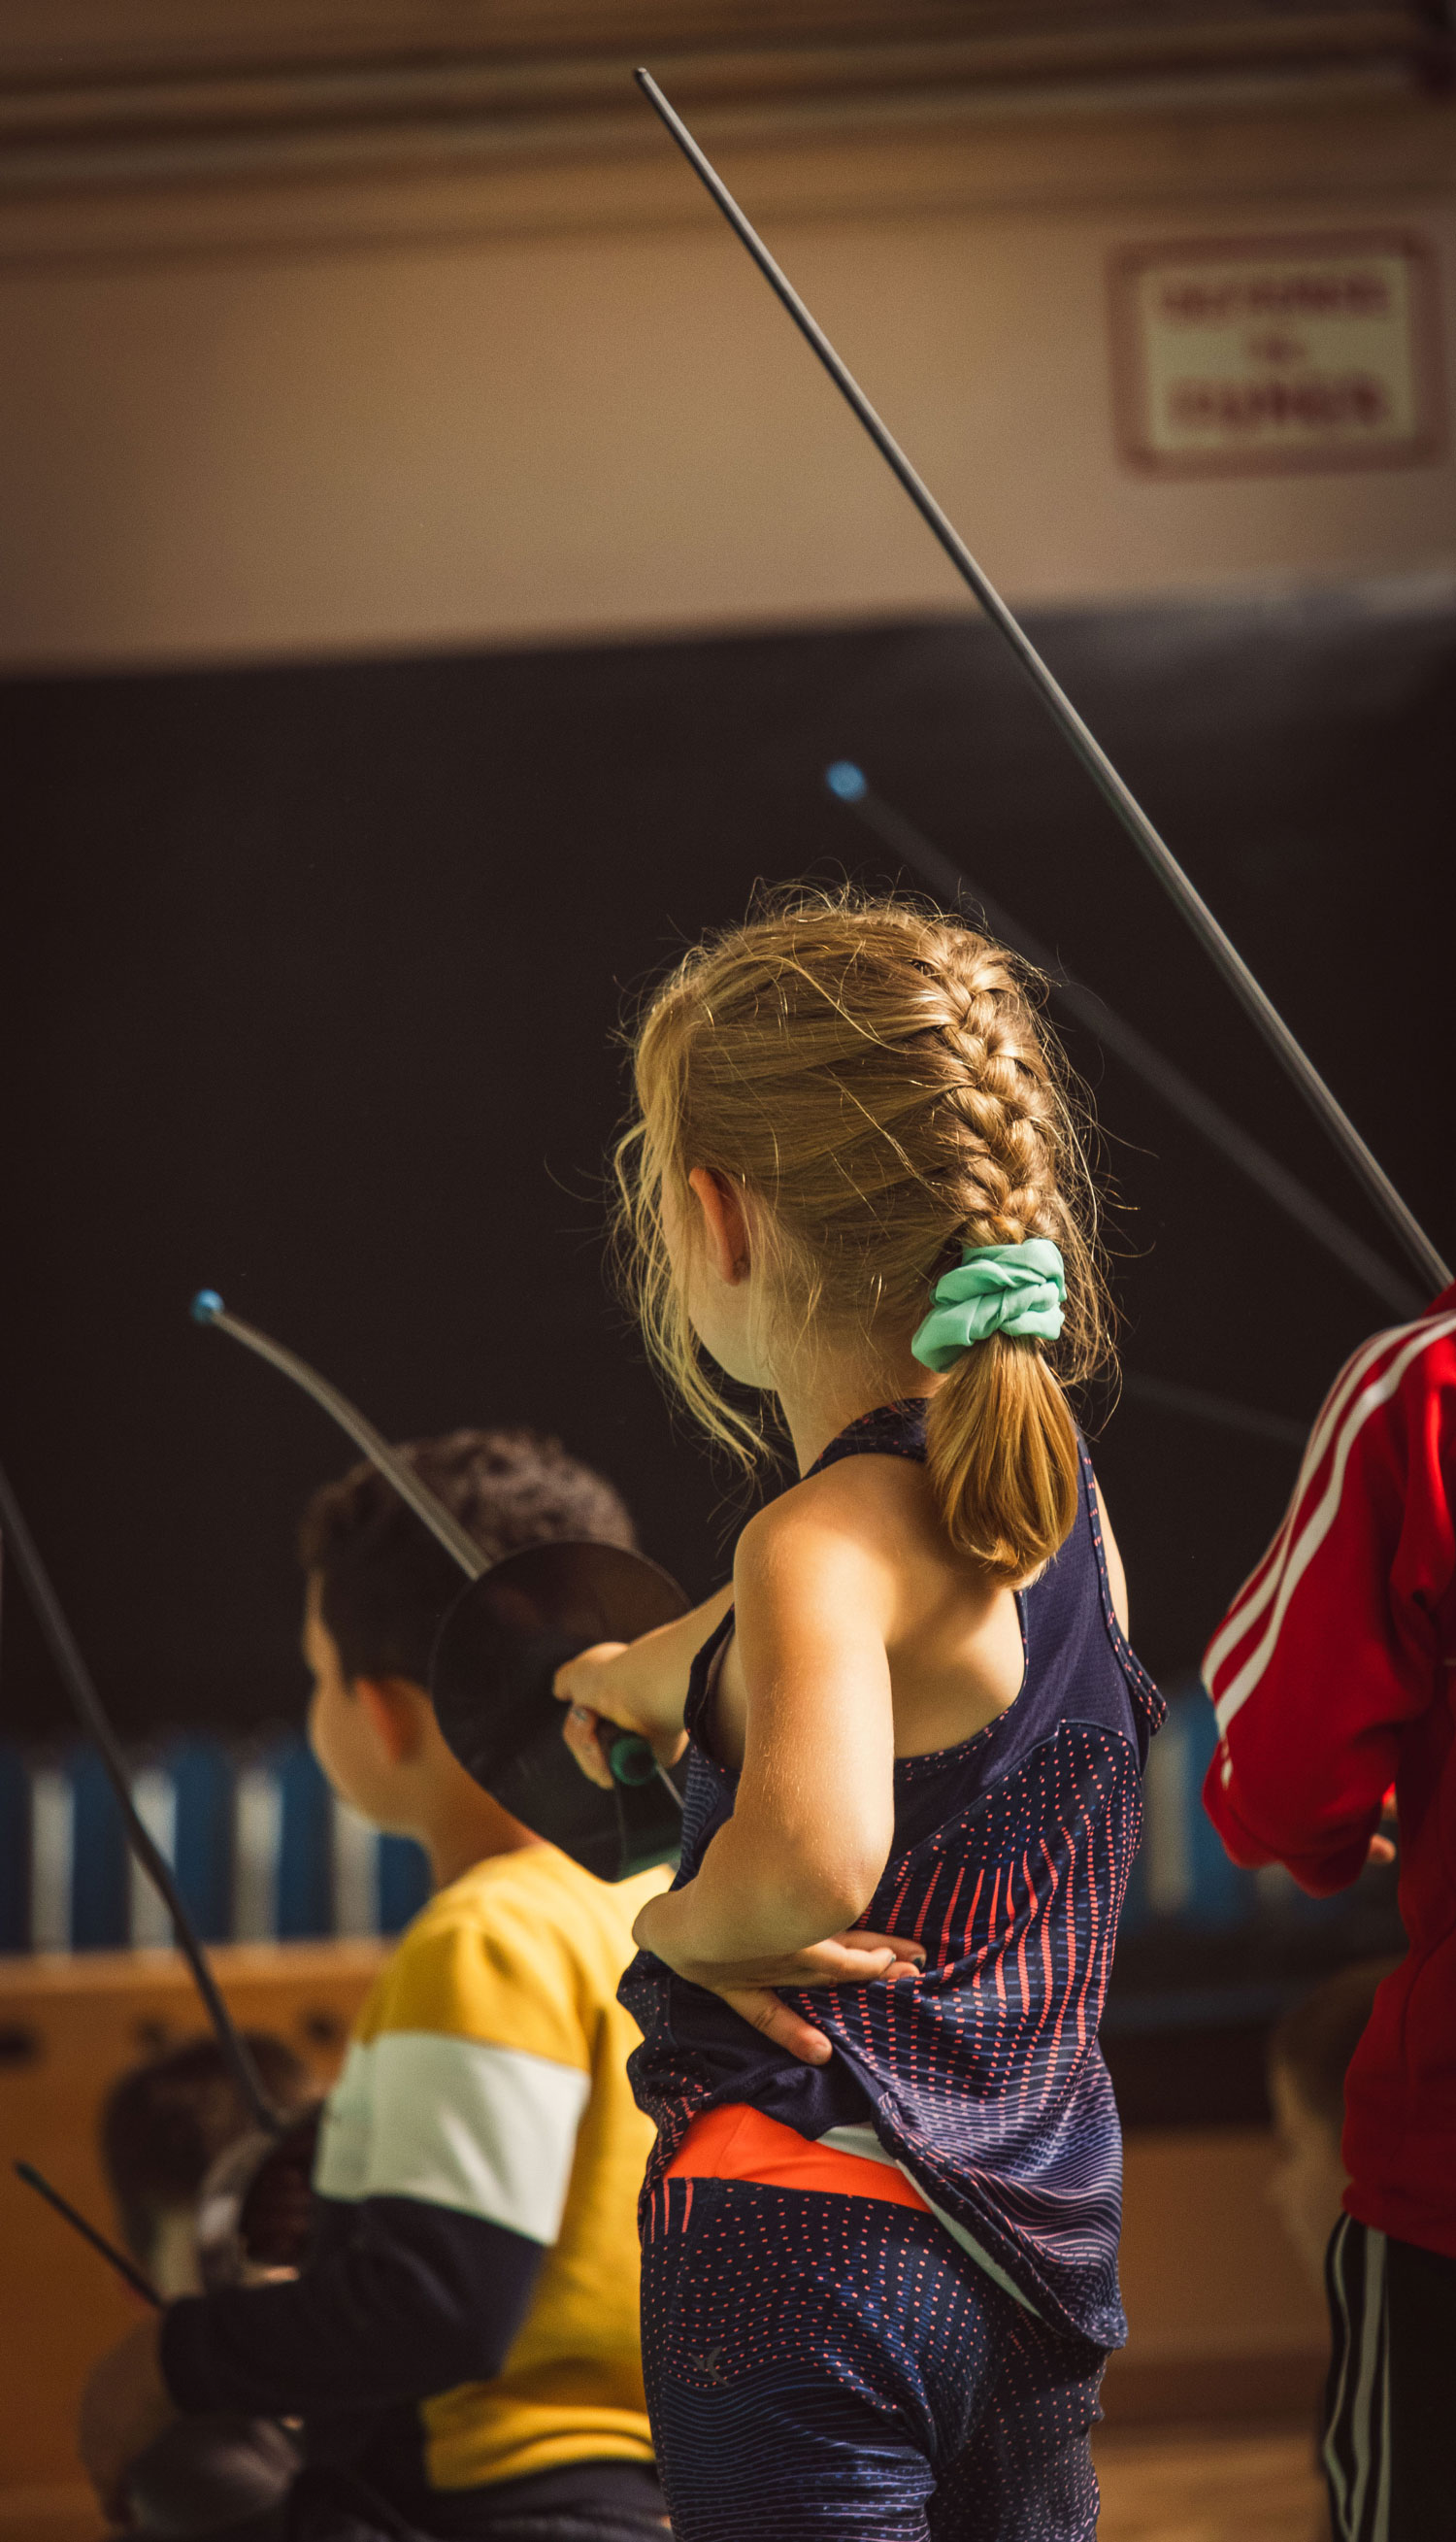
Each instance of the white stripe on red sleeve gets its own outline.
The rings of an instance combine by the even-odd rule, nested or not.
[[[1351,1451],[1365,1423],[1395,1395],[1410,1366],[1431,1345],[1456,1331],[1456,1313],[1448,1312],[1380,1335],[1355,1356],[1339,1381],[1317,1422],[1286,1518],[1268,1556],[1244,1588],[1206,1653],[1202,1673],[1222,1734],[1261,1682],[1271,1662],[1289,1604],[1304,1574],[1338,1522]],[[1265,1627],[1251,1651],[1250,1638],[1266,1616]]]
[[[1341,1419],[1360,1382],[1420,1327],[1408,1325],[1382,1332],[1364,1343],[1343,1370],[1315,1421],[1284,1518],[1270,1547],[1240,1589],[1203,1656],[1201,1676],[1208,1692],[1216,1693],[1218,1673],[1237,1644],[1245,1638],[1276,1592],[1280,1570]]]

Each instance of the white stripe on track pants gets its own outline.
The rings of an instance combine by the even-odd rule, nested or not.
[[[1323,2458],[1337,2542],[1456,2542],[1456,2463],[1449,2430],[1456,2406],[1456,2260],[1391,2238],[1345,2215],[1332,2236],[1325,2266],[1332,2326],[1332,2362],[1326,2397]]]

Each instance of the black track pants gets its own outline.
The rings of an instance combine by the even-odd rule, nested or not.
[[[1456,2542],[1456,2473],[1453,2469],[1452,2426],[1456,2413],[1456,2260],[1393,2239],[1346,2215],[1332,2237],[1325,2266],[1334,2345],[1326,2399],[1323,2458],[1337,2542]]]

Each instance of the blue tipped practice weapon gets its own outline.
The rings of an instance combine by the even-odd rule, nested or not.
[[[176,1943],[185,1960],[227,2064],[245,2103],[260,2130],[276,2136],[283,2124],[271,2104],[248,2043],[231,2017],[213,1973],[205,1948],[173,1872],[133,1803],[127,1763],[7,1476],[0,1468],[0,1536],[25,1590],[38,1625],[78,1718],[96,1746],[116,1800],[132,1851],[172,1917]],[[60,2199],[43,2188],[38,2175],[29,2183],[50,2197],[59,2211],[68,2212]]]
[[[676,1856],[681,1843],[682,1794],[645,1740],[604,1725],[602,1748],[614,1779],[610,1794],[583,1776],[562,1740],[563,1712],[551,1693],[556,1670],[597,1641],[630,1641],[685,1612],[689,1601],[667,1572],[638,1554],[592,1540],[560,1540],[534,1544],[493,1563],[435,1493],[344,1395],[298,1355],[227,1310],[218,1292],[204,1288],[190,1302],[193,1320],[226,1333],[285,1376],[328,1412],[457,1563],[471,1583],[442,1621],[431,1663],[430,1693],[445,1740],[470,1773],[509,1812],[602,1878],[617,1879]]]
[[[1350,1273],[1404,1318],[1420,1314],[1424,1298],[1271,1154],[1095,994],[1063,969],[1056,957],[900,811],[877,793],[855,762],[837,761],[824,772],[827,789],[884,844],[921,874],[943,900],[967,903],[983,915],[993,933],[1048,978],[1051,997],[1087,1029]]]
[[[163,2309],[163,2298],[152,2283],[130,2260],[97,2228],[32,2164],[24,2160],[15,2160],[13,2169],[22,2182],[37,2194],[94,2249],[106,2260],[135,2293],[156,2308]]]
[[[638,68],[636,84],[892,471],[950,561],[1007,645],[1074,753],[1281,1064],[1306,1099],[1433,1292],[1449,1285],[1453,1274],[1254,975],[968,548],[670,103],[646,69]]]
[[[223,1331],[279,1371],[315,1400],[350,1438],[473,1581],[488,1567],[485,1555],[455,1517],[356,1407],[336,1388],[298,1356],[252,1325],[229,1313],[219,1293],[203,1288],[191,1300],[189,1311],[194,1322]]]
[[[117,1803],[131,1850],[170,1912],[177,1944],[188,1967],[225,2062],[252,2118],[267,2138],[277,2138],[284,2125],[268,2098],[249,2043],[234,2022],[217,1983],[205,1948],[170,1865],[134,1806],[127,1763],[7,1476],[0,1468],[0,1538],[25,1590],[39,1628],[80,1722],[95,1743]],[[163,2298],[131,2262],[76,2209],[34,2164],[18,2159],[13,2168],[24,2183],[37,2194],[148,2302],[159,2307]]]

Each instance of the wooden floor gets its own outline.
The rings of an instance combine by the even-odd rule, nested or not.
[[[1103,2499],[1098,2542],[1328,2542],[1329,2527],[1322,2488],[1314,2469],[1312,2429],[1303,2424],[1288,2428],[1126,2430],[1104,2433],[1096,2449]]]
[[[1104,2501],[1098,2542],[1328,2542],[1321,2492],[1312,2467],[1312,2444],[1308,2428],[1259,2430],[1165,2430],[1105,2434],[1097,2449]],[[0,2494],[0,2542],[100,2542],[103,2523],[84,2487]]]

